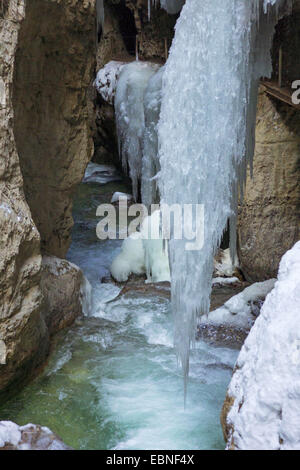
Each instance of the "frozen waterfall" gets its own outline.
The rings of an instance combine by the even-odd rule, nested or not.
[[[235,250],[235,220],[238,197],[242,196],[247,163],[251,163],[254,149],[255,120],[259,77],[271,75],[271,64],[270,51],[274,29],[281,8],[287,7],[290,1],[278,0],[200,0],[187,0],[177,23],[175,36],[165,70],[163,81],[161,114],[159,126],[160,160],[161,169],[159,183],[162,202],[169,204],[205,204],[205,223],[204,246],[200,251],[185,251],[186,240],[170,239],[169,248],[172,282],[172,305],[175,317],[175,344],[179,360],[183,367],[185,379],[185,391],[189,367],[189,351],[195,335],[197,316],[208,312],[210,303],[211,281],[213,270],[213,258],[228,220],[231,219],[231,251]]]

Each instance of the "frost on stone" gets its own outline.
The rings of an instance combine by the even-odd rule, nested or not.
[[[237,366],[232,378],[227,395],[233,399],[233,405],[227,417],[227,423],[231,431],[228,443],[228,448],[233,444],[235,449],[284,450],[300,450],[300,331],[299,327],[300,311],[300,241],[283,256],[280,264],[278,278],[274,288],[266,298],[260,314],[248,336],[237,360]]]
[[[204,248],[198,252],[185,250],[186,240],[171,240],[169,246],[172,281],[172,303],[175,316],[175,347],[187,379],[189,367],[189,351],[195,335],[196,316],[209,312],[213,260],[229,218],[231,230],[231,254],[234,259],[235,248],[237,200],[242,197],[247,165],[251,163],[254,151],[255,120],[259,77],[270,77],[272,68],[270,52],[275,27],[280,11],[291,2],[282,0],[222,0],[187,0],[177,22],[175,35],[163,77],[162,102],[159,127],[160,163],[161,167],[159,185],[163,204],[203,204],[205,209],[205,227]]]

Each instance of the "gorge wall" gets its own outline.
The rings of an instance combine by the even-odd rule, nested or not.
[[[251,281],[258,281],[276,277],[280,260],[285,252],[292,247],[300,237],[300,110],[279,101],[269,96],[261,89],[258,102],[256,130],[256,142],[253,171],[253,179],[248,172],[244,201],[239,210],[238,227],[239,243],[238,250],[242,270],[247,279]],[[300,59],[299,55],[300,39],[300,0],[294,0],[293,15],[283,18],[277,25],[272,54],[274,71],[272,80],[278,81],[278,67],[279,47],[282,48],[283,61],[282,74],[282,85],[291,89],[291,83],[295,80],[300,80]]]
[[[73,190],[81,180],[86,166],[92,155],[93,145],[91,136],[92,114],[87,105],[87,94],[95,69],[96,38],[95,25],[95,0],[73,0],[69,3],[51,0],[28,0],[26,4],[26,16],[21,25],[15,63],[15,74],[13,87],[14,131],[24,182],[25,195],[41,237],[41,251],[61,257],[65,257],[70,241],[70,233],[73,223],[71,214]]]
[[[87,163],[91,156],[93,146],[87,94],[94,72],[96,33],[95,0],[73,0],[66,2],[55,0],[12,0],[1,2],[0,12],[0,256],[0,393],[11,390],[45,359],[49,345],[49,332],[45,319],[45,306],[41,286],[42,253],[64,257],[70,241],[72,195],[74,188],[81,180]]]

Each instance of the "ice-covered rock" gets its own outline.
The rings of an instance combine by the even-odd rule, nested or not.
[[[125,64],[124,62],[114,61],[109,61],[103,68],[98,71],[94,84],[98,92],[102,96],[103,100],[112,105],[114,102],[115,95],[116,93],[117,83],[120,73],[122,69]]]
[[[239,355],[234,373],[229,387],[226,401],[224,405],[222,419],[228,448],[246,450],[250,449],[269,450],[300,450],[300,241],[282,257],[280,264],[278,278],[274,288],[267,297],[262,308],[260,315],[252,328]]]

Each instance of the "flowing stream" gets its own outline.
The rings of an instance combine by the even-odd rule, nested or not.
[[[137,292],[105,304],[105,300],[113,298],[118,294],[118,288],[110,284],[101,284],[100,279],[107,274],[110,263],[120,249],[121,241],[99,241],[96,236],[96,208],[100,203],[109,202],[113,191],[129,191],[124,184],[118,182],[105,185],[91,184],[80,184],[75,200],[74,209],[75,224],[72,244],[67,258],[81,267],[92,285],[93,305],[91,316],[85,318],[57,336],[47,365],[42,374],[0,408],[0,420],[10,419],[21,425],[31,422],[48,426],[62,438],[66,444],[78,449],[223,449],[224,443],[219,418],[226,391],[238,351],[214,347],[199,341],[191,354],[190,374],[186,410],[183,405],[183,388],[182,369],[178,367],[173,346],[173,322],[169,300],[163,296],[143,296]]]

